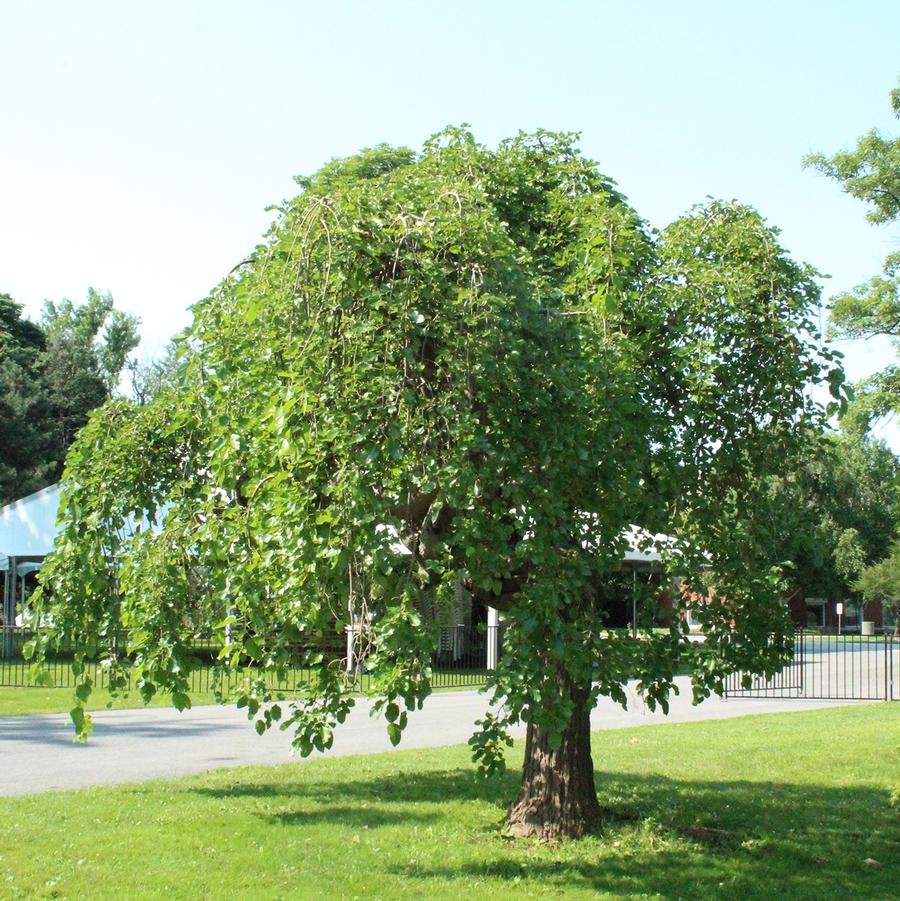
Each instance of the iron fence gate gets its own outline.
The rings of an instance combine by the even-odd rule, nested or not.
[[[872,636],[850,635],[829,635],[803,630],[795,634],[792,660],[771,678],[737,672],[726,678],[726,695],[734,697],[810,699],[815,700],[900,700],[900,640],[894,633]],[[745,686],[745,677],[749,675],[749,684]]]

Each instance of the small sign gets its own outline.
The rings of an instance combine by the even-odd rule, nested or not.
[[[844,606],[843,602],[836,602],[836,612],[838,616],[843,615],[844,611]]]

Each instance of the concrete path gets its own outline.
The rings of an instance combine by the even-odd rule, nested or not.
[[[87,745],[75,744],[67,714],[0,717],[0,795],[16,795],[175,776],[238,765],[283,763],[301,758],[291,755],[289,734],[274,730],[259,737],[243,712],[235,708],[209,706],[181,713],[164,707],[94,713],[94,731]],[[681,722],[735,717],[749,714],[805,710],[854,702],[730,699],[713,698],[696,707],[691,705],[688,679],[680,679],[681,695],[673,698],[669,716],[648,712],[632,688],[627,712],[604,698],[591,717],[594,729],[611,729],[663,722]],[[412,715],[400,749],[443,746],[464,743],[474,731],[473,723],[487,709],[486,697],[474,691],[436,693],[427,701],[424,709]],[[332,755],[366,754],[393,750],[386,736],[384,721],[369,718],[367,703],[361,700],[345,724],[336,729]]]

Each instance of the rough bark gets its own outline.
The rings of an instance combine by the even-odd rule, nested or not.
[[[599,826],[601,812],[596,792],[590,742],[589,689],[574,686],[566,675],[561,674],[558,679],[561,690],[567,692],[574,704],[573,714],[557,749],[551,748],[548,734],[532,722],[528,722],[521,791],[510,809],[508,821],[510,833],[520,837],[537,837],[544,840],[580,837]]]

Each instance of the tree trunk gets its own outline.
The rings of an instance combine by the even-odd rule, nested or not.
[[[537,837],[547,841],[564,837],[577,838],[596,828],[600,821],[600,808],[596,793],[590,742],[589,689],[576,688],[566,674],[559,674],[560,689],[566,691],[574,702],[573,714],[557,750],[551,749],[548,735],[532,722],[528,722],[521,791],[509,812],[508,823],[511,834],[520,837]]]

